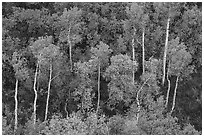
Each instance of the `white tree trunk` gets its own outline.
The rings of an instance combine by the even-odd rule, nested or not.
[[[135,51],[134,47],[135,49],[134,44],[135,43],[134,38],[136,30],[134,26],[134,32],[132,42],[132,52],[133,60],[133,64],[132,77],[133,86],[134,84],[135,74],[134,69],[135,55]]]
[[[138,110],[136,118],[136,124],[138,124],[140,112],[141,106],[140,107],[139,95],[142,89],[147,82],[150,78],[151,77],[147,78],[143,84],[140,88],[137,93],[136,99],[138,108]]]
[[[100,103],[100,64],[99,62],[98,69],[98,100],[97,107],[96,114],[98,114]]]
[[[170,85],[169,72],[170,66],[170,62],[169,60],[169,64],[168,68],[167,73],[168,87],[167,91],[166,100],[165,106],[167,109],[169,96],[170,90]]]
[[[16,79],[15,93],[15,120],[14,133],[16,133],[18,124],[18,101],[17,97],[18,93],[18,79]]]
[[[165,47],[164,51],[163,64],[163,74],[162,83],[164,86],[165,78],[166,64],[166,59],[168,46],[168,42],[169,30],[169,26],[170,18],[168,18],[167,23],[166,32],[166,36]]]
[[[172,108],[170,113],[171,115],[175,107],[176,99],[177,90],[179,78],[179,76],[177,76],[176,83],[174,91],[173,101]]]
[[[49,104],[50,90],[52,78],[52,64],[50,64],[50,75],[49,79],[48,88],[47,100],[46,105],[45,118],[44,120],[47,120],[47,117]]]
[[[70,37],[70,33],[71,27],[69,27],[68,33],[68,37],[69,49],[70,63],[71,69],[71,73],[73,69],[72,62],[72,47]]]
[[[36,111],[37,97],[37,92],[36,88],[37,78],[38,69],[39,65],[37,63],[35,74],[34,83],[33,88],[35,93],[34,104],[34,110],[33,114],[34,116],[33,121],[34,119],[34,125],[33,125],[35,129],[36,119]]]
[[[142,62],[143,66],[142,71],[143,69],[143,75],[145,72],[145,65],[144,67],[145,59],[145,53],[144,42],[145,28],[143,28],[142,41]]]

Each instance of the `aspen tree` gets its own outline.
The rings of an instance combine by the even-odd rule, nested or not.
[[[18,94],[19,90],[18,92],[19,81],[21,81],[26,80],[29,76],[28,70],[25,66],[26,62],[26,60],[20,52],[21,51],[15,51],[12,56],[12,60],[10,62],[14,69],[15,73],[15,81],[16,79],[15,86],[15,93],[14,97],[15,101],[15,107],[14,111],[15,115],[14,129],[14,133],[16,133],[18,126]]]
[[[142,49],[142,72],[144,75],[145,69],[145,36],[145,29],[148,18],[148,17],[147,13],[146,15],[144,9],[144,5],[141,5],[137,3],[132,3],[130,7],[131,8],[127,8],[126,12],[129,18],[127,21],[124,21],[124,28],[126,32],[126,35],[131,35],[129,34],[131,31],[132,35],[132,49],[133,63],[135,60],[135,38],[138,44],[139,43],[141,45]],[[136,32],[141,32],[142,42],[141,44],[138,39],[141,37],[137,36],[136,38]],[[136,72],[133,72],[133,76],[134,74]],[[133,78],[134,79],[134,75]],[[134,82],[134,80],[132,81]]]
[[[176,101],[176,97],[178,84],[179,80],[179,76],[177,76],[176,81],[175,88],[174,89],[173,102],[170,114],[172,114],[173,111],[175,107]]]
[[[37,92],[36,85],[37,81],[38,69],[39,65],[38,67],[38,62],[36,67],[34,80],[33,88],[35,93],[34,104],[34,109],[33,107],[34,111],[33,109],[34,119],[33,117],[34,122],[34,126],[35,128],[36,120],[36,111],[37,97]]]
[[[167,75],[168,87],[167,91],[166,100],[165,106],[167,109],[169,97],[170,89],[171,84],[170,83],[169,74],[170,64],[170,60],[169,63],[169,67],[168,65]]]
[[[133,60],[132,58],[133,63],[133,67],[134,67],[135,57],[135,45],[134,47],[135,42],[134,39],[136,31],[135,27],[134,26],[134,30],[132,42],[132,56]],[[133,68],[132,71],[132,80],[133,86],[135,82],[134,83],[135,76],[135,72]]]
[[[169,46],[168,57],[170,64],[168,70],[169,68],[169,72],[168,72],[170,76],[176,76],[176,80],[174,89],[174,93],[173,97],[171,110],[170,113],[171,114],[175,108],[176,101],[177,91],[179,80],[185,73],[189,73],[185,75],[187,75],[191,73],[191,71],[188,71],[189,67],[189,63],[191,62],[192,58],[191,54],[186,50],[186,45],[185,47],[184,43],[180,43],[179,38],[178,36],[176,39],[171,39],[173,40],[169,41]],[[166,107],[168,104],[167,103],[166,101]]]
[[[142,37],[142,69],[143,75],[145,72],[145,47],[144,43],[145,37],[145,28],[143,28]]]
[[[31,49],[33,53],[37,59],[38,66],[38,69],[41,69],[41,72],[45,74],[47,73],[45,72],[49,72],[48,81],[47,97],[46,102],[45,115],[44,120],[47,120],[47,117],[49,105],[50,92],[51,88],[51,83],[55,78],[59,76],[59,73],[54,75],[53,74],[53,65],[55,65],[60,62],[61,54],[58,46],[52,44],[52,37],[43,37],[45,38],[40,38],[34,42],[32,46],[31,45]],[[42,67],[39,68],[39,66],[40,66]],[[35,89],[34,91],[36,91]]]
[[[47,120],[48,109],[49,105],[50,92],[52,77],[52,64],[50,64],[49,72],[50,71],[48,86],[48,89],[47,93],[48,91],[47,96],[46,107],[45,116],[44,120]]]
[[[91,48],[91,51],[93,55],[92,54],[92,58],[94,61],[92,62],[95,62],[97,67],[98,75],[97,84],[98,82],[98,93],[97,106],[96,113],[98,113],[100,105],[100,82],[101,70],[101,66],[103,66],[108,63],[108,59],[109,55],[112,51],[112,50],[108,48],[110,47],[106,44],[102,42],[100,42],[99,45],[96,45],[96,48]]]
[[[100,72],[101,74],[100,69],[100,62],[98,65],[98,97],[97,108],[96,112],[97,114],[99,110],[100,100]]]
[[[162,83],[164,86],[166,71],[166,59],[168,47],[168,43],[169,31],[169,26],[170,18],[167,19],[166,33],[165,47],[164,51],[163,64],[163,72]]]
[[[79,34],[80,30],[80,27],[83,22],[81,22],[81,17],[82,11],[76,7],[75,7],[68,10],[65,8],[62,15],[60,17],[59,23],[61,27],[62,31],[61,30],[59,38],[61,42],[67,42],[69,47],[69,53],[70,69],[71,73],[73,70],[72,49],[75,43],[79,42],[81,39]]]
[[[136,119],[136,123],[138,124],[140,112],[141,106],[140,105],[139,96],[142,89],[147,82],[150,78],[149,76],[145,81],[137,92],[136,100],[137,102],[138,109]]]
[[[15,93],[15,120],[14,133],[16,133],[18,125],[18,98],[17,100],[18,92],[18,81],[20,80],[16,79]]]

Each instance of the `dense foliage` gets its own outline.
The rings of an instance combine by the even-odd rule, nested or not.
[[[102,3],[73,3],[29,2],[7,3],[3,2],[2,7],[2,134],[11,135],[17,134],[32,135],[116,135],[125,134],[130,135],[188,135],[201,134],[202,128],[202,33],[202,3]]]

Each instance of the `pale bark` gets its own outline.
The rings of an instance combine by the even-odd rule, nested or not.
[[[69,27],[68,33],[68,37],[69,49],[70,63],[71,69],[71,73],[73,69],[72,64],[72,47],[70,37],[70,33],[71,27]]]
[[[16,133],[18,124],[18,101],[17,97],[18,93],[18,79],[16,79],[15,93],[15,120],[14,133]]]
[[[162,84],[164,85],[165,80],[165,76],[166,72],[165,73],[166,69],[166,59],[168,46],[168,42],[169,32],[169,26],[170,18],[168,18],[167,23],[166,32],[166,36],[165,47],[164,51],[163,64],[163,73]]]
[[[134,69],[135,55],[134,42],[135,44],[134,38],[136,30],[134,26],[134,32],[132,42],[132,52],[133,60],[133,64],[132,77],[133,86],[134,84],[135,75],[134,77],[135,74]]]
[[[50,64],[50,75],[49,79],[48,88],[47,100],[46,105],[45,118],[44,120],[47,120],[47,117],[49,104],[50,90],[52,78],[52,64]]]
[[[176,99],[177,90],[179,78],[179,76],[177,76],[176,83],[174,91],[173,102],[170,114],[172,114],[173,111],[175,107]]]
[[[98,69],[98,100],[97,107],[96,114],[98,114],[100,102],[100,64],[99,62]]]
[[[170,62],[169,60],[169,64],[168,68],[167,73],[168,87],[167,91],[166,100],[165,106],[167,109],[169,96],[170,90],[170,85],[169,72],[170,66]]]
[[[144,42],[145,28],[143,28],[142,39],[142,63],[143,67],[142,65],[143,75],[145,72],[145,65],[144,67],[145,59],[145,53]]]
[[[36,111],[37,97],[37,92],[36,88],[37,78],[38,68],[38,64],[37,64],[35,73],[34,82],[33,88],[35,93],[34,104],[34,112],[33,110],[34,119],[33,117],[34,122],[34,126],[35,128],[36,120]]]
[[[137,93],[136,99],[138,108],[138,110],[136,118],[136,122],[138,125],[140,111],[141,108],[139,99],[139,95],[142,89],[147,82],[150,78],[151,77],[147,78],[143,84],[140,88]]]

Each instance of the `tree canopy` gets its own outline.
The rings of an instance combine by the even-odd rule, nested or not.
[[[194,2],[97,2],[2,2],[2,134],[13,135],[111,135],[187,135],[201,134],[202,128],[202,3]]]

